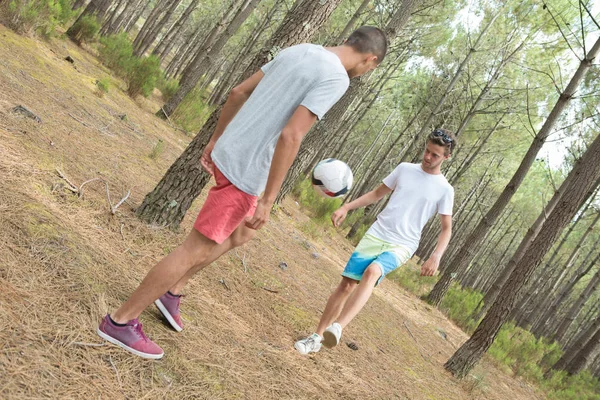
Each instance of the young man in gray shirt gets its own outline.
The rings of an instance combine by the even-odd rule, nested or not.
[[[159,359],[164,355],[163,350],[145,335],[137,318],[153,301],[173,328],[180,332],[183,328],[179,310],[181,289],[193,275],[228,251],[249,241],[268,220],[271,207],[285,177],[299,149],[302,139],[314,123],[319,119],[338,101],[348,88],[349,79],[363,74],[375,68],[384,58],[387,48],[387,41],[382,31],[373,27],[364,26],[354,31],[343,45],[329,48],[311,44],[302,44],[282,50],[274,59],[232,90],[223,108],[214,132],[200,160],[204,169],[215,177],[216,186],[211,189],[191,232],[181,245],[152,268],[132,295],[118,310],[105,316],[97,330],[101,337],[141,357]]]

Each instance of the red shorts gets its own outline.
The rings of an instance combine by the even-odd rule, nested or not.
[[[258,197],[245,193],[236,187],[215,167],[215,176],[216,185],[210,189],[208,196],[194,224],[194,228],[203,235],[219,244],[223,243],[244,220],[249,216],[253,216],[257,203]]]

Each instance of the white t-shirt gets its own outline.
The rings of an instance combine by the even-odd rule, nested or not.
[[[337,55],[321,46],[312,44],[301,44],[284,49],[270,62],[261,68],[264,76],[248,99],[226,128],[222,136],[217,140],[211,157],[216,166],[232,184],[242,191],[258,197],[265,189],[275,148],[283,128],[300,105],[304,106],[320,119],[341,97],[346,91],[349,85],[349,77],[341,61]]]
[[[393,191],[388,204],[378,216],[376,221],[366,233],[391,243],[407,247],[413,255],[418,247],[422,231],[428,220],[437,213],[445,215],[452,215],[454,195],[454,189],[442,174],[434,175],[427,173],[422,169],[421,164],[401,163],[382,182]]]

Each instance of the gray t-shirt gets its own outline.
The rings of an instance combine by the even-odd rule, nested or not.
[[[212,154],[213,161],[217,167],[237,188],[251,195],[259,196],[265,188],[275,147],[282,130],[298,107],[302,105],[308,109],[320,119],[341,97],[349,87],[349,77],[338,56],[321,46],[312,44],[301,44],[284,49],[270,62],[262,67],[264,75],[252,94],[229,124],[215,145]]]

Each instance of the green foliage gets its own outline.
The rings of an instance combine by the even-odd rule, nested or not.
[[[600,400],[600,381],[587,370],[573,376],[570,376],[564,371],[555,372],[552,377],[541,384],[546,391],[549,399],[558,400]]]
[[[478,321],[473,321],[473,316],[482,304],[483,295],[479,292],[470,288],[462,289],[456,285],[452,285],[441,303],[439,308],[448,315],[448,317],[454,321],[466,331],[471,332],[476,328]]]
[[[179,81],[175,79],[171,79],[165,78],[162,74],[158,81],[156,87],[160,90],[162,94],[162,98],[164,102],[168,102],[171,97],[175,94],[179,87]]]
[[[22,33],[38,33],[46,37],[54,36],[57,26],[66,23],[74,15],[71,6],[72,0],[11,0],[3,2],[0,6],[0,14],[6,13],[7,19],[7,24],[16,31]]]
[[[148,97],[152,92],[156,85],[156,83],[161,75],[160,64],[160,59],[155,56],[150,56],[141,59],[135,58],[132,67],[127,76],[128,82],[128,94],[132,97],[142,94],[144,97]]]
[[[418,297],[422,297],[429,293],[439,277],[424,277],[420,276],[420,267],[414,261],[410,260],[405,265],[397,269],[385,277],[396,282],[401,286],[413,294]]]
[[[101,26],[97,19],[94,15],[85,15],[78,19],[69,29],[67,33],[76,43],[80,44],[83,42],[91,42],[95,37],[99,31]]]
[[[325,198],[321,196],[313,189],[312,184],[309,179],[304,179],[295,185],[292,191],[293,195],[304,208],[308,209],[314,218],[316,220],[322,223],[331,224],[330,218],[332,213],[342,205],[342,199],[337,198],[333,199]]]
[[[128,84],[128,94],[132,97],[142,94],[146,97],[150,95],[161,75],[159,58],[155,56],[151,56],[141,59],[134,56],[132,45],[125,32],[117,35],[111,35],[100,40],[102,46],[99,49],[99,56],[102,62],[108,67],[115,71],[116,74],[126,80]]]
[[[155,145],[153,147],[148,157],[154,160],[158,158],[163,151],[163,149],[164,143],[162,139],[159,139]]]
[[[516,327],[514,323],[508,323],[501,328],[488,352],[496,360],[512,369],[516,375],[522,376],[528,380],[540,384],[544,384],[541,386],[551,385],[547,387],[564,386],[565,382],[562,372],[554,374],[553,379],[545,382],[542,366],[545,362],[548,366],[554,364],[561,355],[561,351],[559,345],[555,342],[550,343],[547,339],[543,338],[538,339],[529,331]],[[568,397],[556,397],[559,398],[570,398]]]
[[[131,43],[127,37],[127,33],[124,32],[120,34],[104,37],[100,39],[99,57],[103,64],[114,71],[119,76],[125,78],[132,69],[136,61],[133,55],[133,48]]]
[[[187,132],[196,132],[200,130],[204,124],[205,121],[215,108],[205,103],[205,91],[196,88],[188,93],[172,115],[171,119],[175,121]]]
[[[99,80],[96,80],[96,92],[95,92],[99,97],[103,97],[105,95],[104,94],[108,93],[111,82],[109,78],[107,77],[106,77]]]

